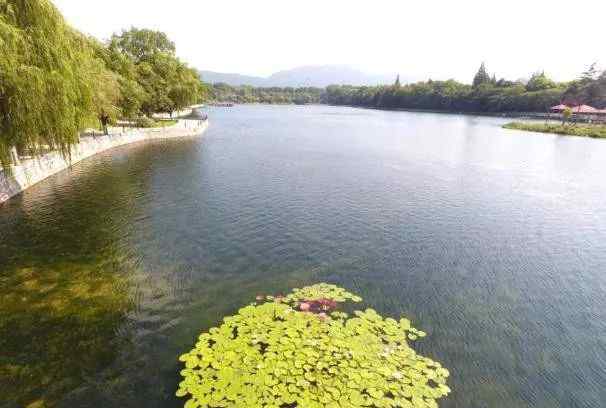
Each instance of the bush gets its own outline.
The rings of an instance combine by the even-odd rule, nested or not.
[[[360,407],[364,406],[387,407],[437,407],[437,400],[451,392],[445,381],[449,374],[440,364],[417,354],[408,343],[426,334],[410,326],[410,320],[384,318],[371,309],[354,312],[355,318],[336,310],[339,303],[362,300],[358,297],[333,285],[320,284],[294,291],[286,297],[257,298],[258,302],[243,308],[236,315],[225,318],[221,326],[201,335],[194,349],[180,357],[187,367],[180,372],[185,379],[180,383],[176,396],[189,397],[185,408],[208,407]]]
[[[156,121],[150,118],[144,116],[136,119],[135,124],[136,127],[141,128],[151,128],[156,126]]]

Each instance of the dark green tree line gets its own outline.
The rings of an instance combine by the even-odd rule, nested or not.
[[[255,103],[278,104],[308,104],[319,103],[324,90],[322,88],[308,87],[293,88],[291,87],[265,87],[239,86],[235,87],[224,83],[217,83],[210,86],[209,93],[209,97],[216,101],[239,103]]]
[[[606,72],[601,73],[594,67],[582,74],[580,78],[569,83],[556,83],[543,72],[535,72],[526,83],[520,81],[496,80],[495,76],[490,76],[483,63],[474,77],[471,85],[461,83],[454,80],[438,81],[427,81],[397,86],[356,87],[352,86],[328,86],[320,101],[328,104],[357,106],[392,109],[410,109],[461,112],[485,112],[490,113],[513,112],[545,112],[552,106],[562,102],[572,104],[586,103],[599,108],[606,107]]]

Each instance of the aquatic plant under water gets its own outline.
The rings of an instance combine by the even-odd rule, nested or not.
[[[334,285],[318,284],[297,290],[285,297],[258,297],[257,302],[243,308],[234,316],[226,317],[222,325],[201,335],[194,349],[180,357],[186,367],[181,373],[185,379],[179,385],[177,396],[189,398],[185,404],[186,408],[209,407],[437,407],[437,400],[451,392],[446,383],[449,372],[438,363],[417,354],[409,345],[410,341],[426,335],[413,327],[408,319],[384,318],[372,309],[354,312],[354,317],[337,310],[337,305],[348,301],[359,302],[360,298]]]

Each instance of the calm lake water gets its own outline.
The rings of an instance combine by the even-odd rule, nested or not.
[[[0,207],[0,407],[18,407],[33,403],[62,407],[175,407],[183,405],[174,395],[181,366],[176,357],[191,348],[197,335],[253,300],[256,294],[286,292],[293,287],[324,281],[337,284],[363,296],[367,304],[390,316],[406,315],[429,335],[414,347],[450,368],[453,392],[440,406],[453,408],[536,407],[602,407],[606,405],[606,141],[564,137],[503,130],[499,118],[378,111],[322,106],[290,107],[240,106],[230,109],[210,109],[211,126],[205,137],[153,142],[114,149],[83,162],[39,184]]]

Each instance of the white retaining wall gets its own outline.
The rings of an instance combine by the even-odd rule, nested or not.
[[[137,142],[156,139],[183,137],[200,135],[208,128],[208,121],[201,122],[184,120],[171,127],[146,129],[135,129],[124,132],[114,133],[106,136],[82,137],[77,145],[73,145],[71,153],[71,165],[86,158],[115,147]],[[38,158],[23,160],[16,166],[12,166],[12,174],[8,175],[0,169],[0,204],[40,181],[69,167],[70,162],[58,152],[51,152]]]

